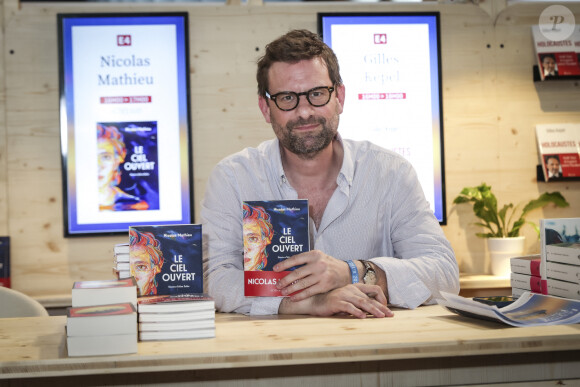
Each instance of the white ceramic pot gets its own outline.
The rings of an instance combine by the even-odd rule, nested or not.
[[[491,271],[492,275],[503,277],[509,277],[511,272],[510,265],[510,258],[523,255],[525,243],[525,236],[518,236],[520,237],[506,238],[488,238],[488,249],[490,253],[491,263]]]

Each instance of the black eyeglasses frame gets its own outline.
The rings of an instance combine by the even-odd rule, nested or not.
[[[305,95],[307,100],[309,104],[315,107],[321,107],[327,105],[330,101],[332,94],[335,89],[334,85],[331,87],[325,86],[318,86],[307,91],[299,93],[291,91],[284,91],[271,95],[266,90],[266,97],[273,101],[279,110],[286,111],[290,111],[296,109],[300,102],[300,96]],[[282,94],[292,94],[296,95],[296,102],[295,106],[289,109],[285,109],[280,107],[277,102],[276,98]],[[329,91],[329,96],[327,101],[323,104],[313,104],[309,98],[310,93],[319,89],[325,89]]]

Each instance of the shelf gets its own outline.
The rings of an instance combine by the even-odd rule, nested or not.
[[[542,82],[541,78],[538,65],[533,65],[533,81],[536,83],[545,83],[558,82],[570,80],[580,80],[580,76],[576,75],[572,76],[560,76],[552,77],[543,81]]]
[[[551,183],[563,182],[580,181],[580,177],[569,177],[563,178],[559,180],[545,181],[543,169],[541,164],[536,166],[536,178],[538,182]]]

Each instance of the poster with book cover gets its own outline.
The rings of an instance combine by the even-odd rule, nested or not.
[[[202,250],[202,229],[200,224],[189,224],[187,225],[169,225],[133,226],[129,227],[130,269],[131,275],[136,279],[139,296],[163,295],[171,295],[189,293],[203,293]]]
[[[532,28],[533,39],[540,78],[543,81],[550,79],[559,79],[573,76],[575,77],[580,76],[580,66],[577,53],[576,42],[580,41],[580,31],[575,27],[573,34],[565,39],[557,40],[551,39],[549,34],[543,33],[542,28],[548,28],[545,26],[535,24]]]
[[[187,224],[193,222],[193,179],[192,172],[189,82],[188,14],[183,12],[163,13],[57,14],[59,52],[60,130],[63,192],[64,237],[95,235],[126,234],[129,226]]]
[[[98,149],[99,211],[134,211],[159,210],[159,172],[157,134],[157,121],[148,122],[102,122],[97,124]]]
[[[541,267],[542,289],[544,293],[548,293],[548,272],[547,274],[548,261],[553,261],[562,263],[572,263],[572,261],[566,261],[554,254],[554,248],[557,250],[564,246],[571,251],[570,256],[574,257],[573,251],[576,255],[580,254],[580,218],[554,218],[552,219],[540,219]]]
[[[580,179],[580,124],[576,123],[566,123],[562,124],[540,124],[536,125],[536,133],[538,148],[538,152],[543,170],[545,181],[577,180]]]
[[[307,200],[274,200],[272,201],[244,201],[242,210],[243,228],[244,292],[247,297],[263,296],[278,297],[282,296],[276,285],[277,281],[287,275],[289,271],[281,272],[273,272],[273,266],[277,263],[294,255],[309,251],[309,216]]]

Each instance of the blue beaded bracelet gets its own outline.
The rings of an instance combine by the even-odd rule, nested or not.
[[[352,260],[348,260],[346,261],[349,266],[351,275],[352,283],[354,284],[359,282],[359,277],[358,270],[355,264]]]

